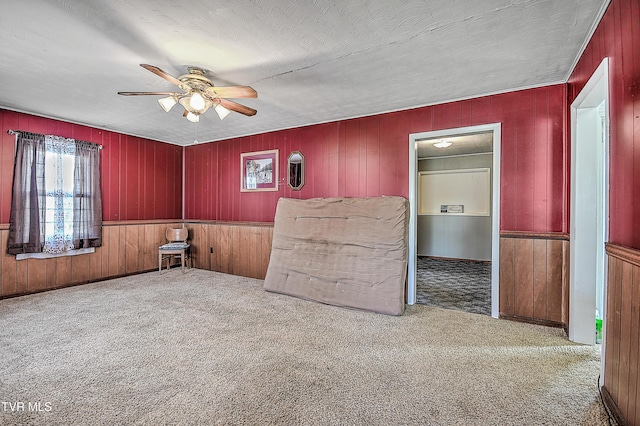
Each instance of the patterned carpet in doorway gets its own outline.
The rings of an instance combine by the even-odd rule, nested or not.
[[[418,257],[417,264],[417,303],[443,308],[487,315],[491,315],[491,262],[483,262],[453,259],[447,259],[424,257]]]

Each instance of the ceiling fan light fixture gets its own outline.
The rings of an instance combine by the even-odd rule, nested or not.
[[[257,92],[249,86],[216,87],[205,75],[205,70],[195,67],[188,67],[189,73],[176,78],[155,66],[147,64],[139,64],[144,68],[180,88],[185,93],[161,92],[116,92],[120,95],[127,96],[152,95],[161,95],[166,96],[158,101],[165,112],[169,112],[176,103],[180,103],[184,109],[183,116],[194,122],[199,122],[199,116],[205,113],[210,108],[214,107],[220,119],[223,119],[232,111],[248,116],[256,115],[256,110],[229,100],[227,98],[257,98]],[[226,107],[219,104],[223,99]]]
[[[175,96],[171,96],[159,99],[158,98],[158,102],[165,112],[169,112],[172,108],[177,102]]]
[[[223,120],[230,112],[230,111],[219,103],[217,103],[214,107],[214,109],[221,120]]]
[[[444,148],[448,147],[452,145],[452,143],[446,140],[442,140],[438,142],[433,144],[434,147],[439,148]]]
[[[187,120],[188,120],[195,123],[199,122],[199,114],[197,113],[192,112],[188,112],[186,116]]]
[[[204,97],[198,92],[193,92],[190,97],[189,99],[189,103],[192,109],[196,110],[197,111],[202,111],[206,108],[207,104]]]

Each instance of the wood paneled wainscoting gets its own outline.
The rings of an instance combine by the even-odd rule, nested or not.
[[[617,416],[620,424],[640,425],[640,390],[639,386],[640,374],[640,250],[612,244],[606,244],[606,251],[608,258],[606,313],[604,336],[605,357],[603,394],[608,405]]]
[[[94,253],[45,259],[27,259],[17,261],[15,256],[6,254],[6,247],[8,236],[8,225],[0,225],[0,297],[5,297],[38,292],[126,275],[158,269],[158,246],[165,242],[165,231],[168,226],[182,227],[182,221],[153,220],[149,221],[105,222],[103,226],[103,246],[97,248]]]
[[[236,275],[260,279],[264,279],[268,266],[273,235],[273,223],[220,222],[210,221],[187,221],[191,243],[191,255],[196,268],[204,269]]]
[[[569,235],[562,233],[509,232],[501,232],[500,247],[499,313],[501,318],[523,321],[568,329],[569,269]]]

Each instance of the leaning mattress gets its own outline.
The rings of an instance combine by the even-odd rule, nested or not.
[[[393,315],[400,315],[404,312],[407,263],[408,219],[408,202],[404,197],[386,196],[362,198],[317,198],[305,200],[281,198],[277,205],[271,254],[264,285],[267,291],[281,293],[328,304],[366,310]]]

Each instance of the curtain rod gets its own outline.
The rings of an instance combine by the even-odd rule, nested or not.
[[[8,131],[7,129],[7,133],[11,135],[19,134],[20,133],[24,131],[18,130],[9,129]],[[103,149],[103,145],[100,144],[96,144],[101,151]],[[92,143],[91,141],[90,143]]]

